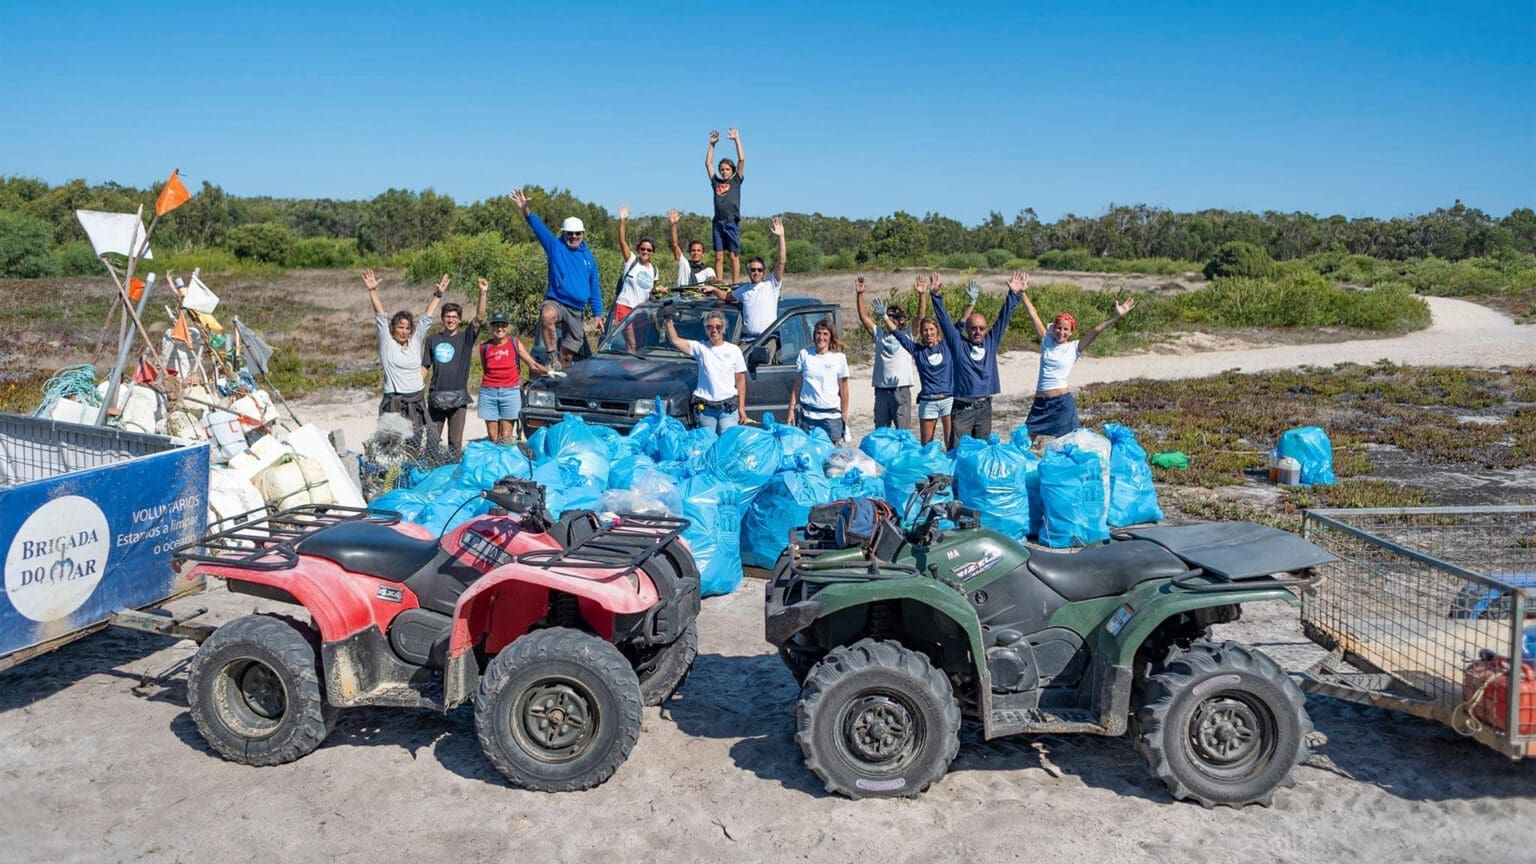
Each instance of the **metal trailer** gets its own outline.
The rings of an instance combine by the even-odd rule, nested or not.
[[[202,590],[201,580],[185,580],[172,569],[172,550],[203,535],[207,514],[209,446],[180,446],[165,437],[0,413],[0,549],[4,555],[4,595],[0,597],[0,671],[110,625],[199,639],[204,628],[186,627],[184,620],[148,612],[164,602]]]
[[[1523,629],[1536,623],[1536,507],[1529,506],[1309,509],[1303,519],[1303,536],[1341,559],[1316,568],[1323,580],[1302,592],[1302,625],[1307,637],[1331,653],[1304,673],[1302,686],[1311,692],[1361,704],[1393,709],[1440,722],[1512,758],[1536,757],[1536,673],[1531,662],[1521,662]]]

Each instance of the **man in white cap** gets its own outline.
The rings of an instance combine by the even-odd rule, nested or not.
[[[604,311],[597,264],[584,240],[584,224],[578,217],[568,217],[562,222],[559,239],[552,234],[539,217],[531,212],[529,200],[520,188],[510,193],[545,252],[547,263],[547,294],[540,310],[540,339],[551,369],[570,363],[585,344],[583,308],[590,308],[597,330],[602,331]]]

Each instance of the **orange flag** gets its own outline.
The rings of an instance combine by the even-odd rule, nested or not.
[[[155,209],[157,216],[162,216],[189,200],[191,196],[179,177],[179,169],[175,169],[157,198]]]
[[[189,346],[193,344],[191,335],[188,328],[185,312],[178,314],[176,322],[171,331],[172,338],[180,341]]]
[[[141,298],[145,285],[144,281],[136,278],[131,278],[128,293],[130,300],[136,302]]]

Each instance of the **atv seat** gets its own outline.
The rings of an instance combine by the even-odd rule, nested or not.
[[[1158,544],[1147,541],[1133,540],[1114,542],[1076,552],[1045,552],[1031,549],[1027,565],[1029,570],[1049,587],[1068,600],[1073,602],[1123,594],[1141,582],[1178,576],[1190,571],[1185,563]]]
[[[394,582],[403,582],[432,560],[439,548],[437,540],[423,540],[410,537],[385,525],[359,521],[343,523],[323,529],[300,541],[295,547],[296,552],[329,560],[348,570],[373,576]]]

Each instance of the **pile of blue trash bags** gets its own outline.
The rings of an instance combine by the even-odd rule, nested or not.
[[[983,525],[1018,539],[1033,538],[1057,549],[1106,540],[1109,528],[1162,520],[1146,454],[1128,427],[1106,425],[1106,437],[1084,429],[1050,443],[1043,457],[1030,452],[1027,433],[1021,425],[1009,438],[963,439],[955,451],[946,452],[937,441],[923,447],[909,430],[879,429],[864,437],[857,448],[836,446],[820,429],[808,433],[765,416],[763,425],[737,426],[718,436],[707,430],[686,428],[659,403],[625,435],[568,414],[560,423],[539,430],[526,442],[532,459],[518,448],[479,441],[467,445],[460,463],[410,475],[405,485],[377,497],[370,506],[395,511],[439,534],[488,511],[490,504],[479,495],[501,477],[530,478],[544,485],[548,509],[555,515],[573,509],[681,516],[691,523],[684,535],[700,571],[704,595],[728,594],[740,585],[743,565],[771,569],[788,544],[789,532],[805,523],[813,506],[856,496],[884,499],[908,525],[920,514],[905,511],[916,485],[934,473],[954,476],[953,488],[943,493],[980,512]]]

